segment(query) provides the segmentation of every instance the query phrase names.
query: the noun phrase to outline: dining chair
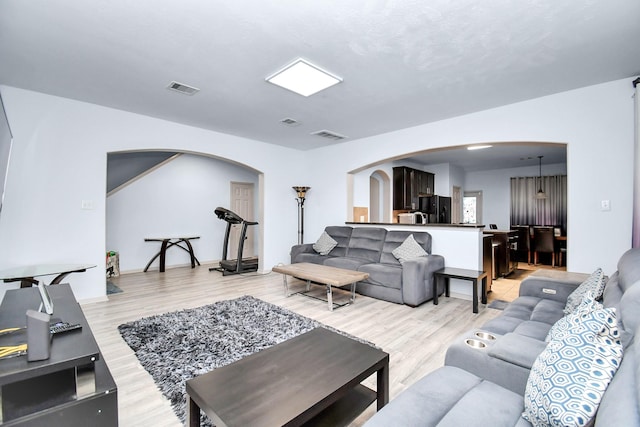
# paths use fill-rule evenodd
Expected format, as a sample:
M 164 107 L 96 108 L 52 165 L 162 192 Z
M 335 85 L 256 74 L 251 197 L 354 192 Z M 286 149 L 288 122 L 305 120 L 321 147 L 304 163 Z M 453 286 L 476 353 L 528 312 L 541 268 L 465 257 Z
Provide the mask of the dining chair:
M 553 227 L 534 227 L 533 232 L 534 265 L 538 265 L 538 253 L 550 253 L 551 255 L 552 267 L 555 267 L 555 255 L 556 257 L 555 239 Z
M 510 228 L 518 232 L 517 243 L 517 253 L 526 253 L 527 260 L 527 264 L 531 264 L 531 244 L 530 227 L 527 225 L 515 225 Z

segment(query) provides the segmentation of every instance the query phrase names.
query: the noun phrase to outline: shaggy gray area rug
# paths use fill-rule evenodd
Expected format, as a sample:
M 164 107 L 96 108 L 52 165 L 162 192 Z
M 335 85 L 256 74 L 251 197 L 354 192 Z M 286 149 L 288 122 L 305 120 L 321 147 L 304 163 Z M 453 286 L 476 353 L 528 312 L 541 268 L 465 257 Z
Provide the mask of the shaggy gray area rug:
M 285 309 L 250 296 L 244 296 L 236 299 L 218 302 L 210 305 L 148 317 L 120 325 L 118 329 L 125 342 L 132 348 L 141 364 L 151 375 L 164 396 L 170 400 L 173 409 L 184 424 L 186 415 L 186 401 L 185 382 L 190 379 L 318 327 L 325 327 L 339 333 L 350 335 Z M 212 425 L 204 415 L 201 420 L 204 425 Z

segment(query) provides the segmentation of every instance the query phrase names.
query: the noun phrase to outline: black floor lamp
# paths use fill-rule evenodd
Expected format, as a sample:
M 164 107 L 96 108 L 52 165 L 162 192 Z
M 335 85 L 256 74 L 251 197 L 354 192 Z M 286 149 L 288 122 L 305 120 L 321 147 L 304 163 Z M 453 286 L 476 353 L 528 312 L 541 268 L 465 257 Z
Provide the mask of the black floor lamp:
M 295 186 L 291 188 L 293 188 L 297 193 L 297 198 L 296 198 L 298 206 L 298 244 L 303 244 L 304 220 L 304 205 L 306 192 L 312 187 L 300 186 Z

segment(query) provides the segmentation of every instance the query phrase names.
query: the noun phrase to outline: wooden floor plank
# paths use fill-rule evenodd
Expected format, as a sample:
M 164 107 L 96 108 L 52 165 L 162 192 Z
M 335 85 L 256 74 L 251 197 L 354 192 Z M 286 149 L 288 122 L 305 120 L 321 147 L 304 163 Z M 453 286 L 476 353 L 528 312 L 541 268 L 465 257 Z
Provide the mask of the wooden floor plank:
M 187 267 L 171 268 L 162 273 L 155 271 L 127 274 L 110 280 L 124 291 L 109 296 L 109 301 L 83 304 L 84 311 L 118 387 L 119 420 L 121 426 L 158 426 L 177 427 L 181 425 L 167 401 L 156 387 L 151 377 L 141 366 L 133 353 L 120 336 L 117 329 L 118 325 L 147 316 L 210 304 L 214 302 L 249 295 L 283 307 L 374 343 L 390 354 L 390 395 L 391 399 L 427 373 L 443 365 L 446 348 L 460 334 L 497 316 L 501 312 L 479 304 L 479 314 L 472 314 L 471 301 L 455 298 L 441 298 L 438 307 L 429 302 L 414 308 L 358 295 L 354 304 L 330 312 L 324 302 L 298 296 L 285 297 L 281 275 L 276 273 L 263 274 L 253 273 L 224 277 L 218 272 L 209 272 L 207 265 L 192 269 Z M 373 404 L 352 425 L 361 425 L 376 412 Z M 365 385 L 375 389 L 375 376 L 366 380 Z

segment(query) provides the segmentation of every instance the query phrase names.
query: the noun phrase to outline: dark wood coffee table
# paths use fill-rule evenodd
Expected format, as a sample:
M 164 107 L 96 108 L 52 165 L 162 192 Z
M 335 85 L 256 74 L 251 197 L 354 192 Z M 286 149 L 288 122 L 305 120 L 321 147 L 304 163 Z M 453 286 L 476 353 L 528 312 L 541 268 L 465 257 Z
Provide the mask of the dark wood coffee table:
M 389 355 L 385 352 L 323 328 L 317 328 L 311 331 L 185 382 L 188 404 L 187 422 L 191 427 L 200 425 L 200 408 L 204 411 L 216 426 L 275 426 L 326 425 L 336 426 L 348 424 L 377 399 L 378 411 L 389 402 Z M 377 372 L 377 393 L 359 383 Z

